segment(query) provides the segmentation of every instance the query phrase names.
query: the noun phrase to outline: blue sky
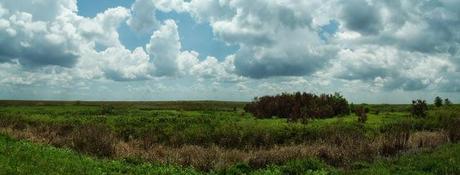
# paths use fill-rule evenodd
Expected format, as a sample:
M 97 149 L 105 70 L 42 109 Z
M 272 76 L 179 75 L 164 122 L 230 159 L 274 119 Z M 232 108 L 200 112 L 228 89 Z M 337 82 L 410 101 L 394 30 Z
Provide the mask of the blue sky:
M 248 101 L 257 96 L 297 91 L 320 93 L 339 92 L 355 103 L 408 103 L 413 99 L 420 98 L 429 100 L 438 95 L 456 102 L 460 100 L 460 11 L 460 2 L 448 0 L 425 1 L 409 0 L 398 1 L 352 0 L 297 1 L 293 0 L 254 1 L 236 0 L 232 1 L 182 0 L 19 0 L 0 2 L 0 99 L 91 100 L 223 100 Z
M 202 57 L 213 56 L 217 58 L 223 58 L 228 55 L 235 52 L 239 47 L 236 45 L 228 45 L 224 42 L 213 36 L 212 29 L 207 23 L 196 23 L 188 13 L 178 13 L 173 11 L 168 13 L 162 12 L 157 13 L 156 17 L 160 20 L 174 19 L 179 27 L 179 32 L 183 49 L 190 50 L 196 50 Z M 86 17 L 94 17 L 100 12 L 106 9 L 121 6 L 128 8 L 135 2 L 132 0 L 101 0 L 96 3 L 92 0 L 79 0 L 77 3 L 79 9 L 78 14 Z M 126 24 L 122 24 L 118 29 L 121 41 L 125 46 L 131 50 L 144 45 L 149 42 L 150 33 L 137 33 L 131 29 Z
M 98 0 L 96 4 L 95 1 L 89 0 L 81 0 L 77 1 L 78 10 L 78 14 L 82 16 L 90 17 L 94 17 L 95 16 L 99 13 L 109 8 L 113 8 L 115 7 L 122 6 L 128 8 L 134 3 L 134 0 Z

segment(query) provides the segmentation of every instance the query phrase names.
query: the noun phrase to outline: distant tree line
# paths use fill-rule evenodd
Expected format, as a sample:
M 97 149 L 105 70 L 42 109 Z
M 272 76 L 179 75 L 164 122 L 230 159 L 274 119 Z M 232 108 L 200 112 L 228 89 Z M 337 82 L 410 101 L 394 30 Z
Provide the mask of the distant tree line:
M 273 96 L 269 96 L 255 97 L 253 101 L 244 107 L 245 111 L 253 114 L 257 118 L 270 118 L 274 116 L 282 118 L 287 118 L 291 121 L 296 121 L 300 120 L 305 121 L 306 119 L 319 118 L 327 118 L 342 115 L 346 115 L 350 113 L 348 102 L 340 93 L 330 94 L 325 94 L 317 95 L 310 93 L 302 92 L 297 92 L 295 93 L 284 93 Z
M 414 116 L 423 118 L 427 116 L 428 106 L 426 100 L 422 100 L 418 99 L 412 101 L 411 110 L 411 114 Z M 452 104 L 452 102 L 447 98 L 444 99 L 444 101 L 441 97 L 437 96 L 434 100 L 434 106 L 438 107 L 445 106 L 451 106 Z
M 436 98 L 435 96 L 434 104 L 436 107 L 440 107 L 444 105 L 447 106 L 453 105 L 452 104 L 452 102 L 447 98 L 444 99 L 444 103 L 443 100 L 441 97 L 437 96 Z

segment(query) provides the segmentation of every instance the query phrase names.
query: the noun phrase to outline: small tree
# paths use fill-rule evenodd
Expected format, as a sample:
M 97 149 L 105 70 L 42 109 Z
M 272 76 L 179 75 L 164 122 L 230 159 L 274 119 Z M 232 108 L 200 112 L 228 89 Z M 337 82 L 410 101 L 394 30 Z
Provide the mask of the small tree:
M 434 103 L 436 107 L 440 107 L 444 104 L 442 104 L 443 102 L 442 98 L 438 96 L 436 97 L 435 98 Z
M 425 100 L 416 99 L 418 100 L 412 100 L 411 113 L 412 115 L 418 117 L 426 117 L 427 113 L 428 107 Z
M 448 106 L 452 105 L 452 102 L 447 98 L 445 99 L 444 100 L 444 105 Z
M 367 120 L 367 114 L 369 111 L 369 109 L 364 107 L 365 106 L 358 106 L 360 107 L 356 107 L 354 111 L 357 116 L 358 116 L 358 122 L 364 124 Z
M 355 106 L 352 102 L 349 107 L 349 109 L 351 113 L 355 112 Z

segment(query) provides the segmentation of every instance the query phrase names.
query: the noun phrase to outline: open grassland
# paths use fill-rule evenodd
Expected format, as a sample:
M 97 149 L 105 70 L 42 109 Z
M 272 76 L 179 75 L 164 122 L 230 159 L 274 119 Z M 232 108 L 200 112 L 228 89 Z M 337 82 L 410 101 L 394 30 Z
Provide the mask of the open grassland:
M 427 118 L 415 118 L 409 115 L 409 105 L 369 105 L 370 110 L 367 122 L 362 125 L 354 114 L 335 118 L 310 120 L 307 124 L 289 122 L 281 118 L 257 119 L 242 110 L 244 103 L 234 102 L 85 102 L 41 102 L 1 101 L 0 106 L 0 131 L 9 137 L 1 136 L 2 172 L 20 173 L 35 172 L 55 172 L 59 174 L 85 173 L 134 174 L 144 173 L 157 174 L 188 174 L 201 173 L 224 174 L 326 174 L 347 173 L 358 174 L 413 173 L 458 174 L 459 145 L 455 144 L 460 138 L 460 105 L 436 108 L 431 106 Z M 28 162 L 27 157 L 34 157 L 38 163 Z M 447 162 L 444 166 L 435 162 Z M 16 139 L 29 141 L 15 141 Z
M 43 145 L 39 145 L 24 141 L 17 141 L 5 136 L 0 136 L 0 171 L 4 174 L 205 174 L 192 169 L 170 165 L 161 165 L 135 162 L 124 160 L 115 160 L 97 159 L 82 155 L 68 149 L 59 149 L 49 146 Z M 338 170 L 327 165 L 322 161 L 315 159 L 294 160 L 290 161 L 283 165 L 277 165 L 269 166 L 263 169 L 253 170 L 249 167 L 242 164 L 233 166 L 224 172 L 210 172 L 206 174 L 301 174 L 299 172 L 307 174 L 416 174 L 458 174 L 460 171 L 460 144 L 448 144 L 428 152 L 408 153 L 392 158 L 378 159 L 374 163 L 358 162 L 354 164 L 354 170 L 346 172 Z

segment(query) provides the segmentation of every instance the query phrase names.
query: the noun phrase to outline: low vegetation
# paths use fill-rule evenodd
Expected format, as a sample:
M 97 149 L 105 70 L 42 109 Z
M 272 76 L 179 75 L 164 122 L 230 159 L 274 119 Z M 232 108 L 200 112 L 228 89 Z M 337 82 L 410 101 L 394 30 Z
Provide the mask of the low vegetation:
M 264 117 L 260 118 L 244 111 L 244 103 L 210 102 L 141 102 L 134 103 L 110 102 L 68 102 L 60 104 L 56 102 L 17 102 L 5 101 L 0 103 L 0 132 L 8 136 L 0 136 L 0 157 L 6 167 L 0 167 L 0 171 L 18 175 L 18 169 L 13 167 L 12 161 L 20 162 L 23 172 L 32 172 L 49 165 L 31 163 L 24 157 L 40 155 L 40 150 L 50 155 L 47 159 L 54 159 L 57 166 L 59 161 L 70 161 L 88 166 L 80 171 L 73 169 L 67 172 L 51 167 L 43 173 L 55 171 L 59 174 L 83 173 L 136 174 L 142 173 L 159 174 L 199 174 L 203 173 L 220 174 L 331 174 L 375 172 L 384 165 L 404 166 L 404 162 L 398 162 L 406 157 L 436 154 L 439 150 L 443 155 L 432 160 L 442 161 L 449 155 L 443 152 L 458 149 L 460 118 L 460 106 L 454 105 L 431 108 L 425 103 L 422 107 L 425 117 L 419 117 L 412 112 L 418 109 L 417 103 L 410 105 L 347 105 L 348 113 L 326 117 L 308 118 L 308 123 L 290 122 L 291 118 L 278 116 L 268 118 Z M 449 165 L 450 169 L 442 170 L 409 168 L 407 172 L 418 172 L 459 174 L 458 167 Z M 398 169 L 394 169 L 390 166 L 386 172 L 398 174 Z M 323 97 L 340 99 L 337 94 Z M 33 150 L 19 153 L 14 149 Z M 458 160 L 458 154 L 452 154 L 453 159 Z M 8 160 L 9 156 L 19 157 L 16 159 Z M 64 160 L 53 155 L 68 157 Z

